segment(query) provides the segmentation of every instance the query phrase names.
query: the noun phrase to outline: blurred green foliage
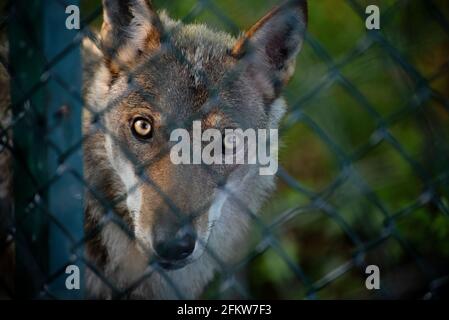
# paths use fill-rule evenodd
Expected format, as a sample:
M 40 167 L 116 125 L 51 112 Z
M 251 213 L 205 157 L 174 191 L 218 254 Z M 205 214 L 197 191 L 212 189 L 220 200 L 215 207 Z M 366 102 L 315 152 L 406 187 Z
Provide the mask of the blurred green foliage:
M 384 46 L 367 35 L 364 21 L 345 0 L 309 0 L 309 35 L 338 67 L 339 73 L 334 72 L 310 43 L 306 43 L 298 60 L 296 74 L 285 92 L 290 110 L 300 117 L 286 116 L 281 163 L 286 171 L 305 188 L 314 194 L 324 192 L 323 199 L 362 242 L 366 244 L 382 236 L 386 230 L 393 232 L 391 236 L 364 253 L 365 263 L 378 265 L 381 270 L 384 297 L 421 297 L 428 289 L 430 280 L 449 271 L 449 218 L 448 214 L 449 126 L 448 98 L 449 94 L 449 32 L 424 2 L 399 0 L 353 1 L 363 8 L 370 4 L 377 4 L 382 11 L 381 31 L 397 53 L 428 80 L 428 85 L 445 99 L 446 106 L 434 99 L 425 99 L 425 87 L 415 81 L 388 53 Z M 275 234 L 285 253 L 293 263 L 301 267 L 311 283 L 319 284 L 327 274 L 332 280 L 313 296 L 320 298 L 349 298 L 378 297 L 380 293 L 366 290 L 364 268 L 354 266 L 334 280 L 332 272 L 352 259 L 358 249 L 343 230 L 337 219 L 317 206 L 311 206 L 275 230 Z M 167 1 L 155 0 L 155 7 L 167 10 L 172 17 L 180 19 L 194 16 L 194 21 L 206 23 L 213 28 L 228 31 L 237 36 L 237 31 L 246 29 L 279 1 L 263 0 Z M 253 298 L 305 298 L 309 288 L 301 282 L 276 249 L 270 247 L 247 265 L 243 276 Z M 296 190 L 279 179 L 279 191 L 268 201 L 262 216 L 267 225 L 286 210 L 306 206 L 311 203 L 310 197 Z M 342 76 L 362 94 L 382 119 L 376 119 L 345 86 Z M 433 2 L 449 26 L 449 2 L 441 0 Z M 383 120 L 395 142 L 384 139 L 375 143 Z M 435 184 L 433 192 L 440 203 L 426 201 L 427 183 Z M 83 2 L 83 12 L 88 13 L 98 7 L 100 1 Z M 333 145 L 351 161 L 349 166 L 344 166 Z M 397 214 L 393 229 L 386 229 L 389 224 L 385 217 Z M 262 240 L 260 232 L 256 231 L 252 240 L 255 246 Z M 214 297 L 213 291 L 219 287 L 219 278 L 205 297 Z M 328 188 L 339 177 L 345 177 L 337 188 Z M 318 93 L 308 98 L 317 86 Z M 424 180 L 416 167 L 424 171 Z M 100 26 L 101 18 L 94 25 Z

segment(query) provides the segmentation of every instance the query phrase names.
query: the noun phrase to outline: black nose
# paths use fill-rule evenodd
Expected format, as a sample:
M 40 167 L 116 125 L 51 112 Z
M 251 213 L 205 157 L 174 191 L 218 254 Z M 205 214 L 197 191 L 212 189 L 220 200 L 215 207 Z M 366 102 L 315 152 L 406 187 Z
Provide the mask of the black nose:
M 177 261 L 185 259 L 194 251 L 196 240 L 195 236 L 191 232 L 185 231 L 181 229 L 175 236 L 167 239 L 160 239 L 156 240 L 155 245 L 155 250 L 158 256 L 168 261 Z

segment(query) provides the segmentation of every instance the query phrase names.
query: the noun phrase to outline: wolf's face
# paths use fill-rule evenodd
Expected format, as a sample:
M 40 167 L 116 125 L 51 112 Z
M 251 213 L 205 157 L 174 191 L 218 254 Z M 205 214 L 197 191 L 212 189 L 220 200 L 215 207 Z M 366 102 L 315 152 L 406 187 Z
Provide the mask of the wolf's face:
M 215 128 L 222 132 L 229 128 L 269 129 L 277 126 L 284 109 L 277 102 L 281 89 L 293 74 L 296 55 L 300 51 L 306 24 L 306 1 L 292 1 L 272 11 L 238 40 L 226 34 L 213 32 L 203 26 L 183 24 L 170 20 L 164 13 L 157 15 L 148 0 L 121 1 L 105 0 L 104 5 L 104 23 L 101 31 L 104 62 L 96 77 L 102 90 L 96 89 L 96 102 L 105 131 L 106 150 L 109 161 L 120 179 L 126 193 L 126 203 L 139 248 L 157 258 L 163 266 L 170 269 L 179 268 L 201 256 L 207 246 L 215 221 L 219 219 L 226 201 L 233 201 L 222 191 L 228 186 L 237 184 L 251 172 L 252 165 L 175 165 L 170 158 L 170 134 L 174 129 L 184 128 L 191 132 L 193 120 L 201 121 L 202 129 Z

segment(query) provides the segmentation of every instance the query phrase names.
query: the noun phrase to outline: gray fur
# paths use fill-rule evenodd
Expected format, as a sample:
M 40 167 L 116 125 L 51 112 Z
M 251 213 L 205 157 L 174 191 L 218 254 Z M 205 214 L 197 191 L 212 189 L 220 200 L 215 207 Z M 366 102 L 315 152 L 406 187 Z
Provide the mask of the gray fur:
M 133 169 L 127 173 L 127 168 L 154 160 L 159 152 L 168 148 L 167 138 L 170 128 L 189 127 L 184 121 L 195 115 L 204 121 L 210 113 L 220 114 L 220 120 L 212 126 L 220 128 L 232 127 L 264 129 L 277 128 L 285 110 L 285 104 L 280 95 L 280 86 L 287 82 L 292 72 L 292 63 L 300 49 L 305 25 L 305 12 L 292 13 L 292 3 L 299 7 L 304 5 L 304 1 L 293 1 L 276 11 L 272 19 L 248 40 L 250 51 L 239 57 L 229 55 L 238 40 L 224 33 L 212 31 L 203 25 L 185 25 L 171 19 L 164 13 L 156 16 L 150 7 L 144 8 L 144 13 L 121 19 L 115 1 L 107 1 L 111 11 L 105 13 L 106 24 L 101 34 L 108 47 L 103 49 L 104 58 L 100 52 L 85 51 L 86 60 L 100 62 L 94 74 L 91 63 L 86 63 L 87 104 L 93 111 L 102 113 L 98 123 L 93 123 L 94 116 L 86 111 L 84 130 L 88 138 L 84 146 L 86 179 L 108 201 L 125 196 L 126 200 L 121 201 L 113 210 L 124 219 L 135 239 L 131 239 L 120 227 L 110 222 L 88 244 L 88 256 L 116 288 L 125 289 L 147 272 L 155 271 L 128 294 L 132 298 L 198 298 L 216 272 L 237 260 L 245 243 L 248 229 L 252 222 L 251 214 L 258 212 L 264 200 L 274 188 L 274 176 L 259 176 L 257 166 L 213 167 L 213 174 L 203 168 L 175 166 L 163 158 L 144 170 L 145 177 L 139 176 Z M 206 245 L 197 257 L 178 270 L 162 271 L 171 281 L 149 267 L 148 262 L 153 253 L 151 237 L 167 224 L 174 212 L 158 193 L 141 180 L 149 177 L 160 184 L 160 188 L 182 212 L 191 212 L 203 207 L 220 209 L 221 214 L 210 230 L 205 228 L 209 213 L 207 208 L 194 222 L 195 229 Z M 155 135 L 151 143 L 143 144 L 131 137 L 126 120 L 130 113 L 149 113 L 154 120 Z M 107 213 L 101 203 L 90 193 L 86 194 L 86 229 L 91 230 L 101 222 Z M 111 290 L 92 272 L 88 272 L 87 284 L 90 295 L 99 298 L 112 298 Z M 145 4 L 144 0 L 126 1 L 130 6 L 128 13 Z M 294 23 L 289 25 L 289 38 L 282 39 L 286 28 L 281 24 L 294 16 Z M 148 34 L 152 34 L 149 47 L 143 41 Z M 219 187 L 220 179 L 226 179 L 225 188 Z M 138 182 L 135 189 L 129 187 L 130 182 Z M 283 50 L 273 53 L 273 45 Z M 218 264 L 214 257 L 218 257 L 224 265 Z M 175 284 L 179 291 L 174 290 L 171 283 Z M 221 208 L 218 199 L 223 200 Z
M 204 230 L 204 219 L 200 217 L 195 223 L 196 233 L 209 235 L 204 239 L 206 247 L 196 259 L 180 269 L 172 271 L 162 271 L 171 281 L 149 267 L 148 262 L 152 255 L 151 234 L 164 226 L 157 221 L 165 221 L 173 212 L 154 190 L 150 190 L 135 172 L 124 172 L 134 164 L 128 159 L 130 155 L 140 164 L 156 157 L 156 151 L 167 147 L 166 135 L 171 125 L 189 127 L 183 121 L 195 115 L 212 97 L 218 104 L 197 117 L 204 119 L 209 112 L 218 112 L 224 117 L 223 123 L 214 124 L 222 128 L 237 126 L 243 128 L 277 128 L 286 107 L 278 92 L 274 78 L 283 76 L 284 70 L 275 71 L 279 61 L 272 65 L 273 58 L 259 46 L 271 46 L 273 41 L 279 41 L 279 34 L 274 34 L 264 27 L 255 35 L 256 54 L 250 54 L 238 59 L 229 54 L 236 42 L 235 38 L 226 34 L 214 32 L 202 25 L 182 25 L 162 13 L 157 19 L 152 13 L 150 21 L 129 21 L 127 36 L 115 33 L 102 34 L 111 43 L 120 45 L 107 51 L 107 57 L 114 67 L 101 64 L 89 84 L 87 103 L 96 112 L 104 112 L 99 126 L 91 126 L 92 116 L 86 115 L 85 132 L 90 135 L 85 144 L 85 165 L 88 182 L 108 199 L 116 199 L 126 194 L 129 199 L 118 204 L 115 210 L 124 220 L 137 239 L 132 239 L 113 223 L 108 223 L 88 246 L 89 256 L 117 288 L 125 289 L 147 272 L 155 271 L 130 293 L 131 298 L 197 298 L 217 271 L 226 266 L 218 264 L 214 256 L 227 266 L 238 258 L 235 248 L 244 245 L 252 213 L 257 213 L 266 197 L 274 189 L 274 176 L 259 176 L 257 167 L 244 165 L 234 168 L 216 168 L 215 174 L 194 167 L 180 168 L 166 163 L 159 168 L 149 168 L 145 171 L 150 178 L 162 183 L 160 189 L 167 194 L 176 205 L 187 211 L 197 210 L 201 204 L 211 209 L 218 200 L 224 198 L 220 216 L 211 230 Z M 156 134 L 150 146 L 136 142 L 130 137 L 123 116 L 143 108 L 153 116 Z M 88 229 L 100 222 L 106 213 L 100 202 L 88 193 L 86 211 L 86 224 Z M 104 298 L 112 297 L 110 290 L 94 273 L 88 272 L 87 283 L 90 294 L 95 297 Z M 301 41 L 297 38 L 304 30 L 298 30 L 291 39 L 285 39 L 286 48 L 293 51 L 285 57 L 288 63 L 299 51 Z M 117 19 L 117 11 L 104 13 L 111 29 L 126 30 L 126 19 Z M 150 39 L 151 47 L 146 47 L 142 40 L 148 31 L 164 40 L 157 49 L 155 39 Z M 272 22 L 274 30 L 285 30 L 279 25 L 285 12 L 281 10 Z M 132 195 L 135 191 L 126 184 L 138 183 L 139 196 Z M 226 178 L 224 190 L 218 186 L 218 179 Z M 137 211 L 131 210 L 134 201 L 140 201 Z M 167 182 L 167 176 L 175 177 L 176 183 Z M 145 1 L 129 1 L 131 8 L 134 2 L 140 5 Z M 211 96 L 213 87 L 219 94 L 215 97 Z M 178 291 L 173 289 L 172 284 L 176 285 Z M 136 34 L 134 40 L 130 30 Z

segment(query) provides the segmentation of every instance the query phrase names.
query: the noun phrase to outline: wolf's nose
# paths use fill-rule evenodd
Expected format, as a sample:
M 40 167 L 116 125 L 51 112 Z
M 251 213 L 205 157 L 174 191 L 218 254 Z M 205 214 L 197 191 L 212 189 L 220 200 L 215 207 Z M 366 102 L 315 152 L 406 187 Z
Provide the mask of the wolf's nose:
M 196 240 L 194 235 L 190 232 L 185 231 L 181 229 L 175 237 L 169 239 L 161 240 L 156 240 L 155 246 L 155 250 L 158 256 L 168 261 L 177 261 L 182 260 L 186 258 L 194 251 Z

